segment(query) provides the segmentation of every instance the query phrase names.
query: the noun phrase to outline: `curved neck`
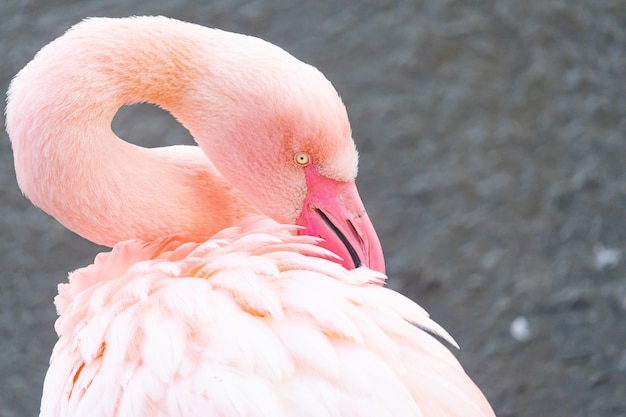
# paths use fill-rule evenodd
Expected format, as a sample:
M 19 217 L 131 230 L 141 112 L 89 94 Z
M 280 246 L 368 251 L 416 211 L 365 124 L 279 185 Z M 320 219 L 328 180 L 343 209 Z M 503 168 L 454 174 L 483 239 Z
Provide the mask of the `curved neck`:
M 36 58 L 20 72 L 11 85 L 7 110 L 7 127 L 12 141 L 18 182 L 23 191 L 32 201 L 74 232 L 99 244 L 112 245 L 119 241 L 134 238 L 149 240 L 168 235 L 178 235 L 189 240 L 202 240 L 256 209 L 222 177 L 198 148 L 181 146 L 153 149 L 146 149 L 122 141 L 111 131 L 111 121 L 120 106 L 141 102 L 153 103 L 169 111 L 198 138 L 195 120 L 200 112 L 216 119 L 211 129 L 201 132 L 208 144 L 199 143 L 214 156 L 223 150 L 230 139 L 224 125 L 237 125 L 234 116 L 225 117 L 224 103 L 236 103 L 230 91 L 220 88 L 219 84 L 201 79 L 198 74 L 228 75 L 228 50 L 218 57 L 219 46 L 230 36 L 238 36 L 164 18 L 143 18 L 119 20 L 99 19 L 78 25 L 40 51 Z M 219 61 L 219 66 L 210 65 Z

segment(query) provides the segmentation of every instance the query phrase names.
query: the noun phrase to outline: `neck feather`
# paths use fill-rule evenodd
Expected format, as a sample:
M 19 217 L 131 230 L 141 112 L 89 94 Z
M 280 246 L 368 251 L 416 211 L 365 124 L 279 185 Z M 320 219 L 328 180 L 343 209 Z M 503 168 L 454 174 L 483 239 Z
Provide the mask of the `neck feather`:
M 97 243 L 111 246 L 119 241 L 134 238 L 149 240 L 168 235 L 177 235 L 189 240 L 202 240 L 256 209 L 220 175 L 198 147 L 177 147 L 146 149 L 122 141 L 111 131 L 111 121 L 120 106 L 141 102 L 153 103 L 169 111 L 187 126 L 194 124 L 184 119 L 190 95 L 197 93 L 198 69 L 193 57 L 208 63 L 225 36 L 236 36 L 164 18 L 137 18 L 116 21 L 99 19 L 80 24 L 40 51 L 36 58 L 20 72 L 11 85 L 7 110 L 7 127 L 12 141 L 18 182 L 23 191 L 33 202 L 76 233 Z M 203 100 L 204 112 L 219 114 L 218 101 L 223 108 L 223 92 L 216 85 Z M 215 145 L 219 149 L 219 137 L 214 137 Z

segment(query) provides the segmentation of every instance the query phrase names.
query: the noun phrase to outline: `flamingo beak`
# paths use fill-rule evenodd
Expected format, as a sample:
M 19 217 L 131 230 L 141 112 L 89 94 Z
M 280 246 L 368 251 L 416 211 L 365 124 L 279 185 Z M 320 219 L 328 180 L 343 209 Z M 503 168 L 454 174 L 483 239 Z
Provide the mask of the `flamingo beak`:
M 354 180 L 346 182 L 330 179 L 318 173 L 316 169 L 312 166 L 305 169 L 306 174 L 307 192 L 301 212 L 295 223 L 305 228 L 300 233 L 323 238 L 319 245 L 331 251 L 342 259 L 338 262 L 348 269 L 353 269 L 362 266 L 383 273 L 385 272 L 384 259 L 381 244 L 361 200 Z

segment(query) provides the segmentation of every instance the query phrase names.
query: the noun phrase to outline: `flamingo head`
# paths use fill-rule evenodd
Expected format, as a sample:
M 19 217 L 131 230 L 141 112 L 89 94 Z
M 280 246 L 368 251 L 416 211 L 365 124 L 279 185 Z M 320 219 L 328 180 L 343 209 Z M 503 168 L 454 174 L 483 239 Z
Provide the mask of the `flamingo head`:
M 266 119 L 274 121 L 254 131 L 259 132 L 267 131 L 263 149 L 254 151 L 251 165 L 258 165 L 258 157 L 266 152 L 261 169 L 256 174 L 261 180 L 245 193 L 260 210 L 281 222 L 294 223 L 302 227 L 300 233 L 321 238 L 319 245 L 331 251 L 340 258 L 339 262 L 349 270 L 362 266 L 385 273 L 384 258 L 380 242 L 359 195 L 355 181 L 357 173 L 358 155 L 351 133 L 346 110 L 338 95 L 327 80 L 315 78 L 319 87 L 312 92 L 307 88 L 298 89 L 293 87 L 282 103 Z M 315 70 L 314 75 L 321 74 Z
M 338 94 L 327 79 L 316 69 L 308 65 L 298 71 L 298 82 L 292 81 L 290 88 L 282 91 L 282 100 L 278 101 L 268 119 L 274 122 L 269 126 L 265 125 L 272 143 L 278 144 L 273 152 L 280 158 L 269 158 L 266 162 L 271 168 L 275 193 L 274 201 L 280 204 L 265 201 L 255 204 L 266 205 L 261 209 L 278 220 L 296 224 L 302 227 L 300 233 L 321 238 L 319 245 L 331 251 L 341 259 L 337 261 L 349 270 L 363 266 L 384 273 L 385 269 L 383 253 L 380 242 L 359 195 L 355 180 L 357 174 L 358 154 L 352 137 L 346 109 Z
M 321 238 L 320 245 L 339 256 L 341 264 L 350 269 L 362 266 L 384 273 L 384 260 L 380 242 L 359 196 L 355 182 L 357 172 L 358 156 L 345 107 L 334 87 L 317 69 L 298 60 L 278 47 L 252 37 L 237 37 L 232 43 L 240 43 L 245 52 L 245 61 L 236 61 L 236 66 L 214 67 L 210 69 L 220 80 L 218 95 L 193 94 L 188 97 L 203 97 L 219 105 L 186 101 L 192 116 L 185 124 L 220 171 L 258 210 L 280 222 L 302 226 L 301 233 Z M 208 108 L 225 108 L 225 103 L 233 103 L 227 109 L 213 114 L 201 110 Z M 202 81 L 193 85 L 202 90 Z M 214 137 L 227 138 L 222 142 Z

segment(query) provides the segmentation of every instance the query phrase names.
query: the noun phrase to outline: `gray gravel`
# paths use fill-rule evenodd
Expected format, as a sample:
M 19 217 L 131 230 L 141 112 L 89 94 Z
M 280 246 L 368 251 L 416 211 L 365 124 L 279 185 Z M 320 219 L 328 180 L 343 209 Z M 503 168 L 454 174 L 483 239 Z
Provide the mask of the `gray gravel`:
M 256 35 L 279 45 L 322 70 L 338 89 L 348 108 L 361 157 L 359 187 L 387 254 L 390 286 L 414 298 L 456 337 L 462 348 L 457 355 L 490 400 L 499 416 L 626 416 L 626 167 L 626 2 L 614 0 L 564 1 L 480 1 L 442 0 L 370 2 L 211 1 L 206 3 L 169 0 L 125 2 L 7 1 L 0 3 L 0 85 L 5 91 L 11 78 L 40 48 L 83 17 L 161 14 L 209 26 Z M 3 131 L 0 143 L 0 231 L 0 417 L 36 416 L 47 359 L 55 341 L 53 300 L 57 283 L 65 280 L 67 271 L 89 263 L 100 249 L 70 233 L 23 198 L 15 182 L 9 141 Z M 190 142 L 186 132 L 160 111 L 145 105 L 121 112 L 113 123 L 119 135 L 141 144 Z

